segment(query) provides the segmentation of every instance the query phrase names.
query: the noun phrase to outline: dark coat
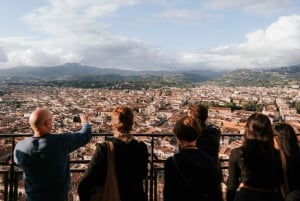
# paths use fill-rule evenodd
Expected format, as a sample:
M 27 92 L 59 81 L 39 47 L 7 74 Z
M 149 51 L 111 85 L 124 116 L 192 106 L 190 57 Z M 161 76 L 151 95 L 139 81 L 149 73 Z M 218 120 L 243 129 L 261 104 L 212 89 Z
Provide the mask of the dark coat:
M 202 134 L 198 137 L 197 142 L 197 147 L 210 155 L 214 158 L 217 163 L 219 163 L 219 157 L 220 144 L 221 132 L 219 128 L 214 125 L 208 125 L 202 124 L 203 131 Z
M 227 189 L 227 193 L 226 197 L 227 201 L 233 201 L 236 195 L 236 192 L 241 182 L 249 186 L 261 189 L 274 189 L 278 188 L 283 181 L 283 173 L 282 169 L 280 156 L 279 151 L 274 148 L 273 153 L 273 157 L 268 157 L 259 151 L 265 148 L 264 142 L 255 140 L 249 140 L 248 147 L 252 150 L 252 154 L 250 160 L 249 160 L 252 164 L 252 169 L 247 169 L 242 160 L 244 154 L 243 150 L 243 146 L 233 149 L 231 152 L 229 160 L 229 173 Z
M 147 199 L 146 195 L 144 191 L 143 181 L 147 178 L 148 174 L 148 157 L 149 155 L 147 147 L 145 143 L 133 140 L 128 143 L 122 141 L 116 138 L 112 138 L 111 141 L 113 142 L 115 153 L 115 161 L 116 171 L 118 182 L 120 194 L 122 201 L 146 201 Z M 107 160 L 107 147 L 106 143 L 96 144 L 96 150 L 88 166 L 88 168 L 82 178 L 78 186 L 78 193 L 81 201 L 89 201 L 90 195 L 94 192 L 97 187 L 101 186 L 104 182 L 106 174 Z
M 203 201 L 201 200 L 210 201 L 218 201 L 222 200 L 222 197 L 219 184 L 221 180 L 219 172 L 216 164 L 211 156 L 204 152 L 198 149 L 182 149 L 179 153 L 175 154 L 174 157 L 177 163 L 181 173 L 188 180 L 189 184 L 184 181 L 176 168 L 173 158 L 171 157 L 166 160 L 164 164 L 165 170 L 164 201 Z
M 300 157 L 300 153 L 294 156 L 289 156 L 291 157 L 286 156 L 287 166 L 287 174 L 288 184 L 291 191 L 293 190 L 297 190 L 300 191 Z

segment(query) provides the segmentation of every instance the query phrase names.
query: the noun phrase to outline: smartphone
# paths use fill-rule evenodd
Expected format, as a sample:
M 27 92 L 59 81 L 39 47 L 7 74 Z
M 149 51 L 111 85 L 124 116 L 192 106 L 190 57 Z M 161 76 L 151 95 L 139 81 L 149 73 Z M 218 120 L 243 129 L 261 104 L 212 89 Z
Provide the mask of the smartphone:
M 81 122 L 81 118 L 78 116 L 74 116 L 73 118 L 73 122 Z

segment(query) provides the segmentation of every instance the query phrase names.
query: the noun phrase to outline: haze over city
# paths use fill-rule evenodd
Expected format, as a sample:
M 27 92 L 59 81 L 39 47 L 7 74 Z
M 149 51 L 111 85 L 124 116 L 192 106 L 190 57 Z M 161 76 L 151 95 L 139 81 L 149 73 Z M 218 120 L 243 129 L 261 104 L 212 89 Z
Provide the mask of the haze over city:
M 18 66 L 53 66 L 71 62 L 75 62 L 103 68 L 115 68 L 131 70 L 151 70 L 214 69 L 227 69 L 273 67 L 296 65 L 300 63 L 300 2 L 296 0 L 251 0 L 246 1 L 230 0 L 226 1 L 218 0 L 185 1 L 181 0 L 117 0 L 101 1 L 87 0 L 83 1 L 69 0 L 29 0 L 23 1 L 11 0 L 2 2 L 0 9 L 0 69 Z

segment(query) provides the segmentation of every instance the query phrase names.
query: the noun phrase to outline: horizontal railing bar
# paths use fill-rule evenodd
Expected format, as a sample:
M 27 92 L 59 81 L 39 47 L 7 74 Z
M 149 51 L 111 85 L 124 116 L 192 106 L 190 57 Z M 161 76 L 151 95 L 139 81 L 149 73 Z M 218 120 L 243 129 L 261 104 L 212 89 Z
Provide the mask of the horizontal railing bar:
M 18 187 L 19 189 L 18 179 L 20 174 L 24 172 L 15 164 L 13 162 L 13 151 L 15 144 L 15 139 L 21 137 L 30 137 L 33 135 L 29 133 L 10 133 L 8 134 L 0 134 L 0 138 L 12 138 L 11 142 L 3 145 L 10 146 L 10 157 L 6 160 L 0 161 L 0 174 L 6 177 L 4 184 L 5 191 L 6 195 L 4 201 L 13 201 L 18 195 Z M 149 162 L 150 165 L 149 176 L 146 182 L 146 184 L 150 187 L 148 191 L 149 191 L 150 201 L 157 201 L 157 186 L 156 182 L 158 178 L 157 171 L 163 171 L 164 167 L 160 166 L 156 166 L 155 163 L 161 164 L 164 163 L 165 159 L 158 159 L 154 157 L 154 141 L 156 137 L 175 136 L 171 133 L 157 133 L 153 134 L 137 133 L 132 134 L 137 137 L 147 137 L 151 138 L 151 149 L 150 153 L 151 155 Z M 241 139 L 243 136 L 243 134 L 235 133 L 223 133 L 221 136 L 221 140 L 225 137 L 236 137 L 236 139 Z M 82 167 L 78 168 L 70 167 L 70 171 L 73 173 L 84 173 L 87 167 Z M 222 170 L 228 169 L 228 163 L 229 159 L 220 158 L 221 166 Z M 113 136 L 113 133 L 92 133 L 93 137 L 108 137 Z M 72 160 L 71 158 L 70 163 L 73 164 L 88 164 L 90 160 Z M 300 132 L 295 135 L 300 136 Z M 10 190 L 7 197 L 8 188 Z M 58 132 L 53 134 L 59 134 Z
M 136 136 L 147 137 L 155 137 L 170 136 L 174 136 L 174 134 L 170 133 L 153 134 L 139 133 L 135 133 L 132 135 Z M 22 133 L 17 133 L 3 134 L 4 133 L 0 134 L 0 138 L 5 137 L 29 137 L 33 135 L 34 134 Z M 91 135 L 96 136 L 104 136 L 102 137 L 109 136 L 113 136 L 113 134 L 111 133 L 94 133 Z M 242 134 L 228 133 L 224 133 L 220 136 L 235 136 L 239 137 L 244 135 Z M 55 134 L 60 134 L 58 133 L 52 133 Z M 300 133 L 298 134 L 299 136 L 300 134 Z

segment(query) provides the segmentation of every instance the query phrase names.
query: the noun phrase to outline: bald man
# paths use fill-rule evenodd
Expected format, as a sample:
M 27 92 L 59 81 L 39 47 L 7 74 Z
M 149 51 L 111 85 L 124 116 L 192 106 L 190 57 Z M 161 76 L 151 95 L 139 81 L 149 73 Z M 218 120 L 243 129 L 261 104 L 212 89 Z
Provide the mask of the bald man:
M 23 140 L 16 144 L 14 151 L 14 162 L 23 169 L 25 181 L 25 189 L 27 196 L 27 201 L 63 201 L 67 200 L 70 182 L 69 154 L 82 146 L 86 145 L 91 140 L 92 134 L 91 127 L 88 122 L 88 116 L 83 114 L 80 117 L 82 123 L 82 127 L 80 131 L 72 133 L 55 134 L 51 134 L 53 120 L 53 116 L 49 110 L 44 108 L 33 111 L 29 118 L 29 123 L 34 133 L 32 137 Z

